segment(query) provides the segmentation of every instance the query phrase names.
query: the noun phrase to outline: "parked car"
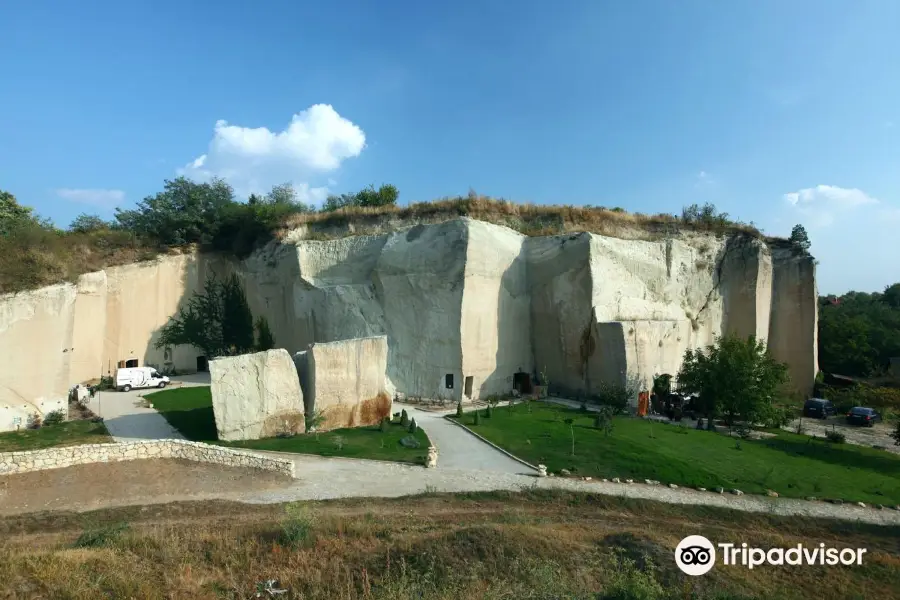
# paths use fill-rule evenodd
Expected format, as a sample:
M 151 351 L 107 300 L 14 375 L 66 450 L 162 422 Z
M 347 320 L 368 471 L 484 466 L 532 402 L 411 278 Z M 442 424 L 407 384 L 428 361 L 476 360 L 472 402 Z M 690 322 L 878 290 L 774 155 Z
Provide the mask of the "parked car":
M 836 414 L 836 410 L 832 402 L 824 399 L 812 398 L 807 400 L 803 409 L 803 415 L 807 417 L 825 419 L 829 416 Z
M 873 409 L 864 407 L 853 407 L 847 414 L 846 420 L 848 424 L 859 425 L 871 427 L 877 422 L 882 420 L 882 416 Z
M 164 388 L 170 381 L 169 377 L 159 374 L 156 369 L 149 367 L 134 367 L 132 368 L 119 368 L 116 373 L 116 388 L 121 391 L 127 392 L 134 388 L 146 388 L 153 387 Z

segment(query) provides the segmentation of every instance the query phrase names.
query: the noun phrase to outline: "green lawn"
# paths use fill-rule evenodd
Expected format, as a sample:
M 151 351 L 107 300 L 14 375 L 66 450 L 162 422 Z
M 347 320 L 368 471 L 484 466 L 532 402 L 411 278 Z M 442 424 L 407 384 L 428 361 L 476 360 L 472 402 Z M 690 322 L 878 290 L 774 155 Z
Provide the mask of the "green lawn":
M 285 438 L 271 438 L 232 442 L 218 441 L 209 387 L 185 387 L 156 392 L 145 396 L 173 427 L 188 439 L 226 446 L 263 450 L 370 459 L 423 464 L 430 441 L 425 433 L 419 428 L 415 436 L 421 445 L 418 449 L 406 448 L 398 442 L 409 433 L 396 420 L 384 434 L 376 427 L 363 427 L 339 429 L 319 434 L 306 434 Z
M 0 433 L 0 452 L 8 452 L 40 449 L 44 448 L 96 443 L 109 443 L 113 441 L 103 423 L 95 423 L 83 420 L 70 421 L 33 430 L 29 429 L 11 432 Z
M 545 464 L 552 473 L 564 468 L 582 476 L 643 480 L 650 479 L 687 486 L 736 488 L 749 493 L 764 493 L 770 489 L 784 496 L 830 498 L 893 505 L 900 503 L 900 456 L 883 451 L 849 444 L 836 445 L 825 441 L 781 431 L 772 439 L 738 442 L 729 436 L 625 417 L 615 419 L 613 433 L 608 437 L 593 427 L 593 417 L 578 410 L 551 404 L 532 403 L 532 413 L 528 414 L 526 405 L 496 408 L 491 418 L 481 416 L 479 425 L 474 427 L 472 412 L 463 416 L 463 423 L 481 435 L 532 464 Z M 575 456 L 572 455 L 572 436 L 566 418 L 574 418 Z

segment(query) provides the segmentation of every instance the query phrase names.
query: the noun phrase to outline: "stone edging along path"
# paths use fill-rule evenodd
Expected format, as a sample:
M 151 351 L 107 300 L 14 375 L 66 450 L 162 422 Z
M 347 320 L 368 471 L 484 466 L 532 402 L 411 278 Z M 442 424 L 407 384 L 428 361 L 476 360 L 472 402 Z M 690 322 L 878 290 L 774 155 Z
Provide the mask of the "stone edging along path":
M 37 450 L 0 453 L 0 475 L 25 473 L 95 463 L 103 463 L 155 458 L 182 459 L 231 467 L 252 468 L 276 472 L 294 478 L 294 461 L 260 455 L 253 452 L 182 440 L 146 440 L 120 443 L 90 444 L 49 448 Z

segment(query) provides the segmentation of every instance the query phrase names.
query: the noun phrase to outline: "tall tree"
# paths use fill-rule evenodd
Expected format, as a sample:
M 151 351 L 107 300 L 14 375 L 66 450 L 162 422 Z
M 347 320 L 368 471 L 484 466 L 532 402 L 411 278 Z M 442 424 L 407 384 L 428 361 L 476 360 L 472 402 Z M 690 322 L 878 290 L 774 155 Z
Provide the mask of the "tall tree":
M 751 336 L 746 339 L 731 335 L 716 339 L 716 343 L 704 349 L 688 349 L 677 378 L 680 390 L 698 395 L 699 407 L 710 420 L 718 416 L 724 416 L 728 425 L 743 420 L 749 422 L 758 422 L 768 414 L 779 387 L 787 381 L 787 366 L 775 360 L 767 351 L 764 343 Z
M 158 349 L 167 346 L 190 345 L 200 349 L 209 358 L 247 353 L 254 349 L 254 321 L 242 286 L 236 275 L 232 275 L 223 282 L 214 277 L 207 278 L 203 290 L 194 294 L 176 316 L 171 318 L 160 332 L 160 336 L 155 345 Z
M 108 228 L 110 225 L 98 216 L 82 213 L 75 218 L 69 226 L 69 231 L 80 233 L 87 233 Z
M 256 345 L 256 351 L 262 351 L 269 350 L 275 348 L 275 339 L 273 334 L 265 317 L 259 316 L 256 321 L 257 338 Z
M 116 218 L 122 227 L 140 236 L 152 239 L 164 245 L 179 245 L 192 243 L 211 244 L 230 207 L 234 203 L 233 189 L 224 180 L 214 180 L 208 183 L 197 183 L 182 177 L 165 181 L 163 191 L 141 201 L 135 210 L 116 209 Z
M 50 223 L 34 214 L 32 208 L 19 204 L 15 196 L 9 192 L 0 190 L 0 235 L 7 235 L 16 229 L 27 226 L 50 227 Z
M 802 224 L 798 224 L 793 227 L 789 240 L 793 248 L 796 253 L 804 256 L 809 255 L 809 251 L 811 244 L 806 231 Z

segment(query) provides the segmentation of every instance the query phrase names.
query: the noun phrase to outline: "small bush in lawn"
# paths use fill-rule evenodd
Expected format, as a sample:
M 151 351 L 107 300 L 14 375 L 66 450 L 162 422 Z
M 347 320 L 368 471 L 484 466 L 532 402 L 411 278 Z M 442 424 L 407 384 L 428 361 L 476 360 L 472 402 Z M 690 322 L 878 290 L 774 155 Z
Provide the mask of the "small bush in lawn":
M 129 527 L 128 523 L 123 522 L 104 525 L 105 526 L 89 529 L 84 530 L 75 542 L 73 547 L 80 548 L 97 548 L 110 546 L 120 538 Z
M 381 420 L 380 425 L 380 431 L 383 433 L 387 433 L 389 429 L 390 421 L 391 420 L 387 417 L 386 417 Z
M 492 406 L 490 405 L 489 404 L 485 410 L 485 417 L 487 418 L 491 418 L 492 416 Z
M 474 423 L 472 423 L 476 426 L 480 424 L 480 411 L 476 410 L 474 413 Z
M 594 426 L 595 428 L 603 431 L 606 436 L 611 435 L 613 428 L 613 418 L 615 410 L 613 407 L 607 406 L 601 406 L 596 413 L 594 419 Z
M 411 434 L 415 434 L 417 431 L 418 427 L 415 419 L 413 417 L 410 422 L 409 426 L 408 431 Z
M 461 401 L 457 403 L 456 413 L 456 417 L 458 418 L 462 418 L 463 416 L 463 410 L 462 403 Z
M 45 415 L 43 421 L 43 426 L 51 426 L 59 424 L 65 421 L 65 413 L 61 410 L 57 410 L 50 412 Z
M 313 537 L 312 532 L 312 517 L 306 507 L 301 503 L 290 503 L 285 508 L 285 516 L 280 522 L 280 538 L 283 545 L 294 547 L 301 546 L 311 541 Z
M 401 424 L 404 428 L 409 426 L 409 417 L 406 410 L 404 408 L 401 413 Z
M 833 430 L 826 432 L 826 439 L 830 442 L 834 443 L 839 444 L 845 443 L 846 439 L 845 435 L 841 432 Z

